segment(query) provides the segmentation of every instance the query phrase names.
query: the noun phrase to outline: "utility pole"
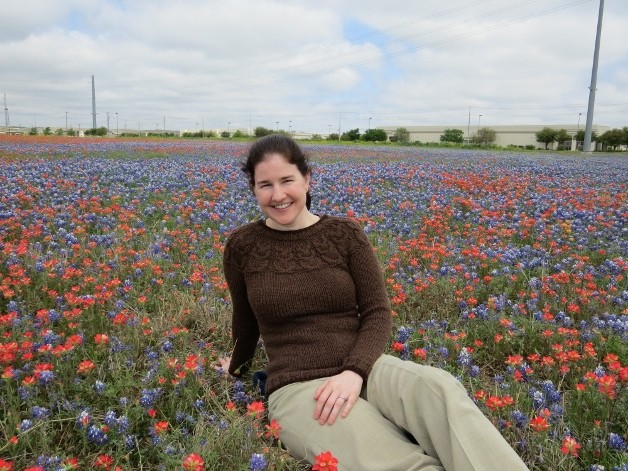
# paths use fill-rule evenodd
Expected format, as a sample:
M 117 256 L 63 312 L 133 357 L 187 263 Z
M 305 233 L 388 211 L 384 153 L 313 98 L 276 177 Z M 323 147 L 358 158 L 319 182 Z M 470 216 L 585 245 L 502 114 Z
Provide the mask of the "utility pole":
M 6 92 L 4 95 L 4 107 L 5 121 L 5 125 L 7 133 L 9 133 L 9 117 L 6 99 Z
M 470 144 L 470 129 L 471 111 L 471 107 L 469 107 L 468 116 L 468 121 L 467 138 L 467 144 Z
M 65 128 L 66 134 L 68 129 L 67 121 L 67 117 L 68 113 L 66 110 L 65 115 Z
M 95 88 L 94 75 L 92 75 L 92 103 L 93 129 L 96 129 L 96 111 L 95 92 Z
M 591 83 L 589 89 L 589 98 L 587 114 L 585 134 L 583 148 L 584 152 L 591 153 L 592 126 L 595 97 L 598 64 L 600 43 L 601 35 L 602 23 L 604 4 L 604 0 L 600 0 L 598 19 L 596 35 L 594 54 L 593 64 L 591 78 Z

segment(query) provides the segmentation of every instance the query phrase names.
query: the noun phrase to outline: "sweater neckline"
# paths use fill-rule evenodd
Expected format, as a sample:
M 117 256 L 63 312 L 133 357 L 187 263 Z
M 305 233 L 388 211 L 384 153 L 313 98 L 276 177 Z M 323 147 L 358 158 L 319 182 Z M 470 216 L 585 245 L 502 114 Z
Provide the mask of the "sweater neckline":
M 265 219 L 258 220 L 257 224 L 258 227 L 269 235 L 276 239 L 284 240 L 287 239 L 302 239 L 318 232 L 326 223 L 329 219 L 327 215 L 319 215 L 319 220 L 312 224 L 304 228 L 292 230 L 282 230 L 274 229 L 266 225 Z

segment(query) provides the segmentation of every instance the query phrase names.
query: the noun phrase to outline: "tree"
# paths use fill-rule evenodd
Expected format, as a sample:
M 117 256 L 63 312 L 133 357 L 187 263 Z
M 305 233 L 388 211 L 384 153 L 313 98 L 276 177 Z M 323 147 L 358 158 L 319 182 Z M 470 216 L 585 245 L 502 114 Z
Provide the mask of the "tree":
M 478 130 L 473 137 L 473 142 L 477 144 L 484 145 L 488 146 L 494 143 L 496 139 L 496 131 L 487 127 L 485 127 Z
M 222 138 L 230 138 L 231 134 L 229 131 L 222 131 L 220 135 L 221 135 Z
M 31 135 L 37 135 L 38 133 L 38 129 L 36 127 L 32 127 L 29 132 L 28 134 Z
M 556 143 L 557 141 L 561 147 L 562 145 L 562 148 L 570 148 L 571 146 L 571 142 L 572 138 L 570 134 L 565 130 L 567 129 L 559 129 L 555 137 Z
M 46 135 L 51 135 L 52 133 L 51 129 L 49 126 L 45 128 L 43 134 Z
M 259 126 L 255 128 L 254 133 L 255 137 L 263 137 L 265 136 L 273 133 L 273 131 L 268 129 L 264 127 Z
M 395 133 L 393 134 L 394 138 L 395 141 L 399 143 L 408 143 L 410 140 L 410 135 L 409 131 L 405 128 L 401 127 L 396 129 Z
M 387 135 L 385 131 L 381 129 L 368 129 L 362 136 L 362 140 L 367 141 L 373 142 L 378 141 L 387 141 Z
M 71 128 L 67 131 L 67 135 L 70 136 L 75 136 L 77 134 L 75 130 Z
M 235 138 L 244 138 L 249 137 L 247 133 L 245 133 L 238 129 L 234 132 L 232 137 Z
M 57 128 L 54 133 L 58 136 L 62 136 L 63 134 L 64 133 L 62 128 Z
M 339 139 L 339 135 L 336 133 L 332 133 L 327 136 L 327 140 L 334 141 L 340 140 Z
M 323 137 L 319 134 L 314 134 L 311 136 L 311 140 L 318 141 L 322 141 L 323 139 Z
M 462 130 L 456 129 L 445 129 L 443 133 L 440 137 L 441 142 L 464 143 L 464 134 Z
M 93 128 L 85 131 L 85 135 L 103 136 L 107 135 L 107 128 L 105 127 L 102 127 L 98 128 Z
M 346 132 L 341 135 L 341 140 L 346 141 L 356 141 L 360 139 L 360 135 L 359 128 L 357 128 Z
M 622 130 L 617 128 L 609 130 L 604 133 L 599 137 L 599 141 L 604 145 L 613 149 L 615 149 L 623 143 L 624 138 L 624 134 Z
M 577 131 L 575 135 L 576 141 L 581 142 L 583 142 L 585 137 L 585 131 L 586 130 L 582 129 Z M 592 131 L 592 135 L 591 140 L 593 141 L 597 141 L 598 139 L 597 133 L 594 131 Z
M 628 126 L 626 126 L 622 128 L 622 132 L 623 136 L 622 144 L 628 146 Z
M 539 131 L 535 134 L 537 142 L 545 143 L 545 149 L 547 150 L 549 144 L 555 142 L 558 132 L 554 129 L 548 127 L 544 127 L 543 129 Z

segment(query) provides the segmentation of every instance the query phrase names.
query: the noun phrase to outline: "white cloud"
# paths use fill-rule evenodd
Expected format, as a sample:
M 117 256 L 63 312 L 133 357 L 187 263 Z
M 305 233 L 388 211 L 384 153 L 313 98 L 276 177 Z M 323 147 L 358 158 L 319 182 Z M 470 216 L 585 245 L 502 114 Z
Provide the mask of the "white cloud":
M 272 126 L 276 121 L 300 123 L 297 129 L 324 132 L 341 116 L 347 127 L 365 127 L 364 120 L 373 117 L 373 123 L 435 124 L 464 121 L 469 106 L 490 123 L 509 122 L 567 123 L 586 111 L 598 2 L 570 2 L 570 9 L 563 0 L 456 0 L 451 2 L 398 0 L 382 1 L 228 0 L 222 2 L 147 0 L 61 0 L 54 2 L 29 0 L 8 12 L 7 27 L 0 32 L 0 68 L 3 72 L 1 93 L 6 93 L 11 114 L 25 123 L 36 115 L 54 125 L 63 123 L 66 111 L 87 124 L 91 118 L 91 74 L 95 75 L 99 126 L 107 112 L 135 123 L 163 119 L 183 129 L 204 121 L 211 127 L 226 126 L 226 122 Z M 606 3 L 597 98 L 612 104 L 595 107 L 598 124 L 627 125 L 619 103 L 628 102 L 628 45 L 624 38 L 628 23 L 628 3 L 616 1 Z

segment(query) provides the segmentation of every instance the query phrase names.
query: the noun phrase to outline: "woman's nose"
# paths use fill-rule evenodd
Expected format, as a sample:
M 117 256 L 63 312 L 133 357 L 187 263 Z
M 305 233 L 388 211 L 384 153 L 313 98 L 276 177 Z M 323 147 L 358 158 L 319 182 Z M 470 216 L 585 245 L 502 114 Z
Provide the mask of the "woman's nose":
M 273 189 L 272 195 L 272 199 L 276 201 L 284 199 L 285 193 L 279 186 L 274 186 Z

